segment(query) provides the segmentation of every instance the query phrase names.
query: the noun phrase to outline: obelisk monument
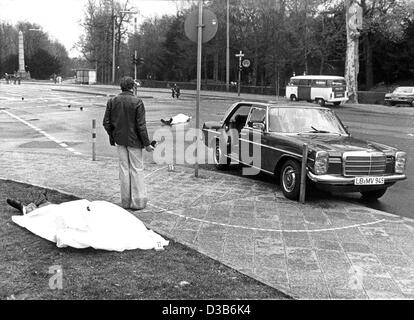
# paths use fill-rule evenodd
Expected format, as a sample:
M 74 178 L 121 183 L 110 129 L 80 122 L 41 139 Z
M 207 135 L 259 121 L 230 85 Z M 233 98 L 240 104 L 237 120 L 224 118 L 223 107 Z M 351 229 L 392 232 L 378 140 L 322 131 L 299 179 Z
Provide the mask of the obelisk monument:
M 24 42 L 23 35 L 22 31 L 19 31 L 18 47 L 18 51 L 19 67 L 18 73 L 22 79 L 27 79 L 28 77 L 28 75 L 25 68 L 24 51 Z

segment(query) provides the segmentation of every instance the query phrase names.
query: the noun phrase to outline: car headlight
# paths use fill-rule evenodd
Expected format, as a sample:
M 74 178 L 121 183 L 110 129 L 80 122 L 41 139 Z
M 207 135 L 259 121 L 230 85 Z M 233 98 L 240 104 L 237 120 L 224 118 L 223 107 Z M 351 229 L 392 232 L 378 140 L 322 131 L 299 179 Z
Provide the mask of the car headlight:
M 318 151 L 316 154 L 314 166 L 314 172 L 319 175 L 324 174 L 328 171 L 329 158 L 329 154 L 327 152 L 323 151 Z
M 395 157 L 395 173 L 400 173 L 400 174 L 404 173 L 405 169 L 406 161 L 406 153 L 404 152 L 396 152 Z

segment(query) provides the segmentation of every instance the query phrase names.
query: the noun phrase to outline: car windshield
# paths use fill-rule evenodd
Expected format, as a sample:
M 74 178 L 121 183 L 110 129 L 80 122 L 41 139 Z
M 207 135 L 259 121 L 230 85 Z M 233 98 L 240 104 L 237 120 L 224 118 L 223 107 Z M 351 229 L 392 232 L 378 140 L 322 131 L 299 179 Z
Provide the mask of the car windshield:
M 399 87 L 395 89 L 394 93 L 407 93 L 409 94 L 414 93 L 414 87 Z
M 343 134 L 347 134 L 344 128 L 334 113 L 330 109 L 308 108 L 282 107 L 271 107 L 269 110 L 269 131 L 273 132 L 288 133 L 320 133 Z

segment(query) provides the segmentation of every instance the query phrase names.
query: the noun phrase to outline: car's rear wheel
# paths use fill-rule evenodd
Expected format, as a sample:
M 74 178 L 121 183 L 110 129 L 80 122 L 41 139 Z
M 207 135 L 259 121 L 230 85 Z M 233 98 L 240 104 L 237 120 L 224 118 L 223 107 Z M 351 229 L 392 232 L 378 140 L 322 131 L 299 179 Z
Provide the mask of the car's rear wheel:
M 230 163 L 230 159 L 224 154 L 222 149 L 220 146 L 220 141 L 218 140 L 216 140 L 214 152 L 214 159 L 216 168 L 220 170 L 224 170 L 228 169 Z
M 283 165 L 281 169 L 280 180 L 280 184 L 282 188 L 282 191 L 285 197 L 292 200 L 297 200 L 299 197 L 300 190 L 301 172 L 301 168 L 299 162 L 294 160 L 287 160 Z
M 397 104 L 395 102 L 391 101 L 390 100 L 390 104 L 391 106 L 395 106 Z
M 339 106 L 341 102 L 339 101 L 337 101 L 333 103 L 335 106 Z
M 319 98 L 317 99 L 316 100 L 317 104 L 318 104 L 323 107 L 324 105 L 325 107 L 325 100 L 323 98 Z
M 361 192 L 362 196 L 363 199 L 370 200 L 376 200 L 383 196 L 385 193 L 387 189 L 386 188 L 384 189 L 375 190 L 369 191 Z
M 414 100 L 412 100 L 411 103 L 411 107 L 414 107 Z
M 290 100 L 293 101 L 298 101 L 298 100 L 296 96 L 297 95 L 291 94 L 290 96 Z

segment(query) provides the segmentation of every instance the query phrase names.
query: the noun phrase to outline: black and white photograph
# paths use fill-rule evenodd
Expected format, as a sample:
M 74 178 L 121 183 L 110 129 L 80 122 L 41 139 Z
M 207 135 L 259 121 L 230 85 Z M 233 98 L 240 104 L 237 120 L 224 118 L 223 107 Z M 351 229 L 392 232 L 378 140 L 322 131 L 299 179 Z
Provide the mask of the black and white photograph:
M 0 300 L 101 300 L 134 301 L 154 319 L 265 318 L 259 314 L 291 302 L 409 300 L 414 298 L 414 0 L 0 0 Z

